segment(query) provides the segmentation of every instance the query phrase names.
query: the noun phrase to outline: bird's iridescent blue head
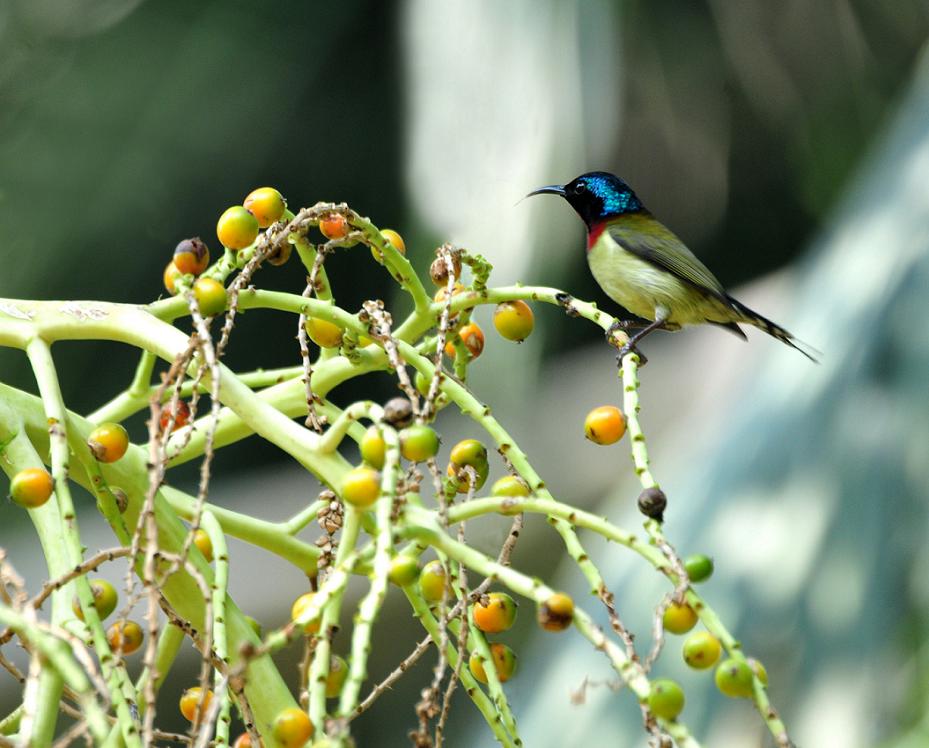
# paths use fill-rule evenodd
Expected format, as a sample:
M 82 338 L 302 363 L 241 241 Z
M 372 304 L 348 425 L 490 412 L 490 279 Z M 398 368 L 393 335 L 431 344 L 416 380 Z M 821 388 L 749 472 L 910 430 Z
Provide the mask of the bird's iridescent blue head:
M 589 228 L 600 221 L 625 214 L 642 211 L 644 206 L 629 186 L 621 178 L 606 172 L 590 172 L 577 177 L 566 185 L 553 185 L 534 190 L 528 195 L 545 194 L 556 194 L 564 197 L 586 223 Z

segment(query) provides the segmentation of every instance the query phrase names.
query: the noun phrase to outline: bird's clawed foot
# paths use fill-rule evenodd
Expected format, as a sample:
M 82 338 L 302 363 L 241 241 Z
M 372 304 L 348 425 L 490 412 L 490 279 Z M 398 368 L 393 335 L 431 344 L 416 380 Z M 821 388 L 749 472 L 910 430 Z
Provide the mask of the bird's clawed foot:
M 622 346 L 617 356 L 617 362 L 621 367 L 625 355 L 634 354 L 638 357 L 639 361 L 638 363 L 639 367 L 644 367 L 648 361 L 647 357 L 635 346 L 631 339 L 629 342 Z

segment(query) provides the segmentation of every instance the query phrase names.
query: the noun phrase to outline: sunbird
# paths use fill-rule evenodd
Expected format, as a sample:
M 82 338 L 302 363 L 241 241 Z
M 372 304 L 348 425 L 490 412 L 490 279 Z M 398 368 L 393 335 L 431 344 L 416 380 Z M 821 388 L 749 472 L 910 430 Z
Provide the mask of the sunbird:
M 628 339 L 619 356 L 632 352 L 645 336 L 658 329 L 677 331 L 684 326 L 707 323 L 723 327 L 743 339 L 748 339 L 738 323 L 755 326 L 816 362 L 807 346 L 782 327 L 752 310 L 728 294 L 719 281 L 674 233 L 652 215 L 625 181 L 608 172 L 588 172 L 563 185 L 550 185 L 535 190 L 528 195 L 553 194 L 562 196 L 580 216 L 587 228 L 587 257 L 590 270 L 601 289 L 613 300 L 648 324 L 626 321 L 618 324 L 626 328 L 641 328 Z

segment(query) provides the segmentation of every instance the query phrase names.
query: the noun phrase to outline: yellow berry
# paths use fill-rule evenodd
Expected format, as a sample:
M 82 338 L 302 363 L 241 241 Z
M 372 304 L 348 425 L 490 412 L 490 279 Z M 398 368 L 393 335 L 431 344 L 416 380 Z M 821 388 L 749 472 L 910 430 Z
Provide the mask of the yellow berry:
M 401 255 L 405 255 L 406 250 L 405 243 L 401 236 L 395 231 L 391 229 L 382 229 L 381 234 Z M 375 260 L 381 262 L 380 252 L 376 249 L 372 247 L 371 252 Z
M 341 328 L 335 324 L 319 318 L 307 317 L 305 324 L 306 331 L 311 340 L 322 348 L 333 348 L 341 345 L 343 333 Z
M 682 650 L 683 657 L 687 665 L 695 669 L 703 670 L 712 667 L 719 659 L 723 649 L 718 639 L 710 633 L 705 631 L 698 631 L 690 634 L 684 642 Z
M 213 549 L 212 542 L 207 532 L 203 528 L 198 528 L 194 535 L 194 543 L 208 562 L 213 561 Z
M 314 727 L 307 713 L 298 707 L 288 707 L 280 712 L 274 721 L 272 730 L 274 739 L 286 748 L 299 748 L 304 745 L 314 732 Z
M 529 336 L 534 328 L 534 314 L 528 304 L 520 300 L 513 300 L 498 304 L 495 310 L 493 318 L 494 325 L 500 335 L 505 338 L 512 341 L 521 342 Z
M 372 425 L 366 431 L 359 445 L 362 459 L 369 465 L 378 470 L 383 469 L 386 457 L 386 444 L 377 426 Z
M 531 494 L 529 488 L 521 478 L 511 475 L 500 477 L 493 485 L 490 493 L 495 496 L 522 497 L 527 497 Z
M 311 603 L 315 596 L 314 592 L 309 592 L 302 595 L 296 599 L 292 606 L 291 615 L 291 620 L 296 621 L 303 613 Z M 318 616 L 311 619 L 304 625 L 304 632 L 314 634 L 319 632 L 320 628 L 320 621 Z
M 106 618 L 115 610 L 118 599 L 117 593 L 115 588 L 109 581 L 102 579 L 95 579 L 90 582 L 91 590 L 93 597 L 93 603 L 100 619 L 102 620 Z M 80 620 L 84 620 L 84 613 L 77 596 L 72 599 L 72 609 L 75 614 Z
M 682 634 L 691 630 L 695 625 L 698 619 L 697 613 L 687 603 L 679 604 L 672 602 L 666 609 L 663 615 L 663 626 L 666 631 L 675 634 Z
M 231 206 L 220 217 L 217 224 L 217 236 L 221 244 L 225 247 L 232 250 L 241 250 L 251 245 L 257 237 L 259 232 L 259 223 L 255 216 L 243 206 Z
M 351 470 L 345 475 L 342 485 L 342 497 L 345 502 L 360 508 L 366 508 L 372 505 L 380 495 L 380 489 L 381 477 L 379 472 L 367 466 L 359 466 Z

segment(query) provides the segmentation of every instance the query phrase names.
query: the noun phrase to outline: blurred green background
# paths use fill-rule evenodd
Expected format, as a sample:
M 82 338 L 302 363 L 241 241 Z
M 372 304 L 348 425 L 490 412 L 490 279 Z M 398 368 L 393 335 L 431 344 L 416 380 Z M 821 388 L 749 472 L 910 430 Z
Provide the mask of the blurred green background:
M 649 339 L 643 382 L 643 415 L 657 475 L 671 498 L 667 532 L 683 550 L 714 554 L 719 572 L 705 592 L 772 674 L 771 693 L 801 746 L 926 746 L 928 592 L 925 544 L 929 438 L 929 340 L 923 320 L 929 308 L 929 10 L 923 0 L 804 2 L 608 2 L 604 0 L 439 0 L 245 3 L 236 1 L 6 0 L 0 12 L 0 297 L 89 298 L 144 303 L 162 294 L 161 272 L 178 240 L 200 234 L 215 247 L 215 218 L 257 185 L 275 184 L 294 206 L 337 200 L 404 234 L 413 262 L 424 268 L 437 244 L 451 239 L 495 263 L 494 281 L 555 285 L 616 311 L 586 270 L 579 222 L 559 200 L 518 202 L 527 191 L 595 168 L 619 172 L 739 297 L 824 352 L 819 368 L 759 333 L 747 345 L 711 329 Z M 510 346 L 488 333 L 488 351 L 474 367 L 472 386 L 510 428 L 557 494 L 634 526 L 635 489 L 625 451 L 595 449 L 581 439 L 581 422 L 589 407 L 620 398 L 610 353 L 597 330 L 551 309 L 537 309 L 539 331 L 524 346 Z M 593 687 L 583 707 L 568 700 L 584 679 L 609 679 L 605 663 L 572 639 L 537 635 L 523 610 L 521 672 L 511 690 L 527 745 L 551 745 L 553 714 L 565 745 L 640 744 L 637 711 L 629 696 Z M 279 519 L 314 496 L 318 487 L 278 452 L 252 440 L 221 453 L 212 500 Z M 682 673 L 673 641 L 658 670 L 681 679 L 690 699 L 685 716 L 711 744 L 737 748 L 767 744 L 750 709 L 713 694 L 708 677 Z M 87 412 L 126 385 L 135 356 L 112 345 L 56 345 L 67 403 Z M 233 592 L 247 612 L 276 625 L 306 582 L 261 554 L 233 545 Z M 228 357 L 234 368 L 289 365 L 300 361 L 292 323 L 279 314 L 243 316 Z M 661 596 L 660 580 L 619 550 L 592 544 L 626 616 L 646 642 L 649 609 Z M 412 704 L 430 674 L 421 666 L 359 724 L 359 745 L 399 745 L 414 722 Z M 338 298 L 346 309 L 395 292 L 382 268 L 346 251 L 328 264 Z M 558 568 L 544 522 L 530 522 L 515 561 L 583 595 L 579 573 Z M 402 600 L 390 598 L 375 656 L 375 673 L 384 673 L 407 652 L 416 635 Z M 18 567 L 39 580 L 41 561 L 8 507 L 0 535 Z M 471 707 L 459 704 L 451 745 L 490 744 Z M 0 380 L 34 391 L 24 355 L 0 349 Z M 395 393 L 387 377 L 372 377 L 333 395 L 338 403 Z M 261 272 L 261 286 L 299 291 L 304 275 L 295 263 Z M 489 550 L 504 537 L 502 524 L 472 526 L 472 541 Z M 447 446 L 474 428 L 446 413 L 440 422 Z M 84 503 L 88 545 L 111 543 Z

